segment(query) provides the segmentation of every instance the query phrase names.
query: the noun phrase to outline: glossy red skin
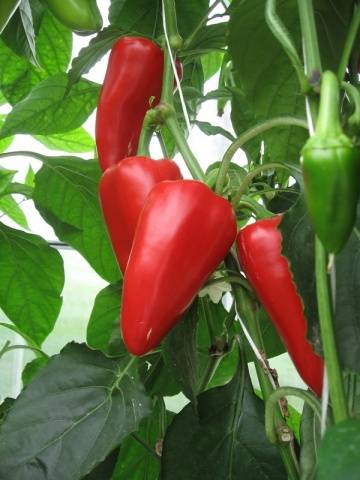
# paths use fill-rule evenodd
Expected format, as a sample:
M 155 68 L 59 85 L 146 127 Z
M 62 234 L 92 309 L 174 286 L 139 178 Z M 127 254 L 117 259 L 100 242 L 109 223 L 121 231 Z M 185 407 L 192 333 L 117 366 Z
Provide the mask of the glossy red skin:
M 139 219 L 131 252 L 124 278 L 121 321 L 123 339 L 129 351 L 135 355 L 143 355 L 157 346 L 189 306 L 204 283 L 224 258 L 236 237 L 236 221 L 231 205 L 224 199 L 216 195 L 203 183 L 193 180 L 164 181 L 155 186 L 149 196 Z
M 144 206 L 147 197 L 154 186 L 161 181 L 182 179 L 182 175 L 177 165 L 171 160 L 164 159 L 160 160 L 154 160 L 147 157 L 130 157 L 106 170 L 101 179 L 99 187 L 100 199 L 103 213 L 114 251 L 121 270 L 124 274 L 128 261 L 139 216 Z
M 96 140 L 99 162 L 103 171 L 125 158 L 136 154 L 144 116 L 149 108 L 157 105 L 161 95 L 164 58 L 163 53 L 160 47 L 148 39 L 140 37 L 123 37 L 115 43 L 112 48 L 104 81 L 98 103 L 96 121 Z M 182 64 L 178 63 L 178 74 L 182 72 Z
M 282 216 L 276 216 L 271 218 L 258 221 L 242 229 L 237 236 L 237 246 L 239 261 L 244 272 L 276 328 L 301 377 L 308 386 L 320 397 L 322 392 L 323 372 L 323 359 L 315 353 L 306 338 L 307 323 L 303 313 L 303 305 L 292 278 L 287 259 L 281 255 L 282 236 L 278 228 Z

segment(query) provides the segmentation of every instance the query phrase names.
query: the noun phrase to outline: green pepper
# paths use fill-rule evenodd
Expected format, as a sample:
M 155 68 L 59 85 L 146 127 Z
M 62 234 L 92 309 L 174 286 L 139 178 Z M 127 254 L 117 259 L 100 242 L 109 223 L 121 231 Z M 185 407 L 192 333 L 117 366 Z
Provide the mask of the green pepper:
M 62 23 L 70 29 L 79 34 L 89 34 L 94 33 L 102 28 L 102 18 L 97 5 L 96 0 L 46 0 L 48 7 L 56 18 Z
M 21 0 L 0 0 L 0 35 L 4 29 L 19 5 Z
M 339 252 L 346 242 L 351 233 L 355 222 L 357 205 L 360 189 L 360 152 L 349 137 L 344 134 L 340 121 L 339 106 L 339 83 L 335 74 L 327 70 L 322 76 L 319 114 L 314 135 L 308 139 L 302 150 L 302 165 L 304 178 L 305 196 L 310 217 L 317 235 L 328 252 L 333 253 Z

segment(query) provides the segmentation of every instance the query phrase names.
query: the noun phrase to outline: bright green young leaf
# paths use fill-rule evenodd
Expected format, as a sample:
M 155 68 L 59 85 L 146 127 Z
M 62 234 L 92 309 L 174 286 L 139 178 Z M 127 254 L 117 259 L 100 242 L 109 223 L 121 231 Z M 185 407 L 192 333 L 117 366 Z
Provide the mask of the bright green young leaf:
M 316 480 L 358 480 L 359 476 L 360 454 L 360 419 L 350 419 L 331 426 L 328 428 L 320 446 L 318 467 Z
M 32 168 L 30 164 L 25 178 L 25 185 L 31 188 L 34 188 L 35 184 L 35 173 Z
M 68 243 L 81 253 L 100 276 L 112 283 L 116 283 L 121 276 L 112 250 L 99 204 L 98 193 L 98 184 L 101 174 L 97 161 L 88 161 L 75 157 L 48 157 L 37 155 L 38 160 L 43 161 L 44 165 L 36 174 L 34 198 L 36 208 L 48 223 L 53 227 L 58 238 Z
M 29 228 L 26 217 L 18 202 L 14 198 L 12 195 L 5 195 L 0 197 L 0 212 L 1 212 L 20 226 L 27 229 Z
M 212 76 L 218 72 L 221 66 L 223 58 L 223 53 L 219 52 L 212 52 L 210 53 L 202 56 L 201 59 L 203 69 L 204 73 L 204 78 L 207 80 L 211 78 Z
M 16 172 L 17 171 L 10 170 L 0 167 L 0 195 L 4 194 L 8 186 L 11 182 Z
M 24 59 L 18 56 L 0 39 L 0 62 L 1 66 L 0 73 L 0 88 L 7 101 L 12 105 L 14 105 L 28 95 L 33 86 L 37 84 L 40 80 L 46 76 L 45 72 L 40 72 L 32 65 Z
M 94 152 L 95 146 L 95 141 L 91 136 L 83 127 L 79 127 L 73 131 L 45 136 L 41 135 L 35 135 L 34 138 L 50 149 L 55 150 L 71 153 L 81 153 Z
M 38 61 L 41 66 L 49 76 L 66 71 L 71 58 L 72 48 L 72 32 L 62 24 L 51 14 L 49 10 L 46 10 L 43 16 L 36 43 Z
M 68 132 L 82 125 L 97 105 L 97 101 L 99 92 L 99 85 L 84 79 L 79 82 L 74 86 L 69 94 L 64 99 L 67 83 L 67 78 L 66 74 L 58 74 L 47 78 L 36 85 L 29 95 L 23 100 L 15 105 L 13 109 L 7 116 L 4 124 L 0 132 L 0 139 L 16 133 L 37 134 L 46 135 L 50 134 Z
M 150 413 L 150 403 L 136 374 L 136 367 L 131 365 L 132 361 L 128 355 L 122 359 L 109 359 L 100 352 L 91 350 L 84 345 L 70 344 L 60 354 L 53 357 L 19 396 L 0 428 L 0 477 L 8 480 L 27 479 L 47 480 L 51 478 L 58 480 L 69 480 L 80 479 L 88 473 L 120 444 L 129 433 L 138 429 L 138 422 Z
M 11 228 L 0 223 L 0 307 L 11 321 L 37 344 L 40 345 L 52 330 L 60 310 L 62 302 L 61 294 L 64 283 L 64 276 L 63 261 L 59 253 L 53 249 L 40 237 Z
M 120 284 L 113 284 L 115 285 L 110 285 L 101 290 L 96 297 L 87 328 L 87 344 L 92 348 L 100 350 L 104 353 L 110 355 L 114 353 L 113 348 L 114 348 L 113 341 L 117 336 L 120 337 L 120 320 L 121 294 L 122 290 Z
M 151 417 L 142 420 L 140 427 L 137 433 L 141 440 L 153 450 L 153 453 L 146 449 L 138 440 L 131 436 L 127 437 L 122 444 L 115 469 L 110 480 L 130 480 L 159 479 L 161 457 L 159 454 L 161 450 L 161 444 L 164 434 L 163 427 L 167 427 L 174 415 L 166 410 L 162 400 L 156 401 Z
M 2 153 L 6 151 L 10 146 L 11 145 L 14 138 L 12 135 L 1 140 L 0 141 L 0 153 Z M 7 115 L 0 114 L 0 130 L 4 123 L 6 116 Z
M 242 478 L 249 480 L 285 480 L 287 476 L 276 447 L 268 442 L 265 434 L 264 423 L 264 404 L 254 393 L 246 369 L 246 364 L 242 363 L 231 382 L 224 386 L 208 390 L 198 397 L 198 408 L 196 413 L 192 405 L 187 405 L 174 419 L 167 431 L 164 442 L 162 457 L 161 480 L 211 480 L 215 478 L 231 480 Z

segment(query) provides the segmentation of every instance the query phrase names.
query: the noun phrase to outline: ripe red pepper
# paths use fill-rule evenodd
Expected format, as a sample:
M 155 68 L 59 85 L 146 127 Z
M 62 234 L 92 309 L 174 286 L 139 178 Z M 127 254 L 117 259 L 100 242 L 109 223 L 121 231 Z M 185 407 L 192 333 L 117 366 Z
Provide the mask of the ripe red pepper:
M 136 154 L 144 117 L 148 109 L 157 105 L 161 96 L 164 59 L 163 52 L 160 47 L 148 39 L 141 37 L 123 37 L 115 43 L 112 48 L 104 81 L 100 95 L 98 104 L 96 122 L 96 141 L 100 165 L 103 171 L 125 158 Z M 182 70 L 181 64 L 177 61 L 177 70 L 180 77 Z
M 274 324 L 296 367 L 300 376 L 304 381 L 317 395 L 321 397 L 323 377 L 323 359 L 315 353 L 306 338 L 307 322 L 304 316 L 302 302 L 296 290 L 289 267 L 288 261 L 281 253 L 282 236 L 278 228 L 282 216 L 276 216 L 271 218 L 260 220 L 242 229 L 237 236 L 237 246 L 239 261 L 244 272 L 254 289 L 260 301 Z
M 124 273 L 130 253 L 139 216 L 144 206 L 147 197 L 154 186 L 164 180 L 176 180 L 182 178 L 179 168 L 171 159 L 155 160 L 145 157 L 130 157 L 106 170 L 101 179 L 99 187 L 100 197 L 103 212 L 112 243 L 121 271 Z
M 215 194 L 203 183 L 194 180 L 163 181 L 155 186 L 148 197 L 138 223 L 129 260 L 124 277 L 121 322 L 123 339 L 129 351 L 136 355 L 145 354 L 157 346 L 190 305 L 203 284 L 223 259 L 236 237 L 236 221 L 231 205 L 223 198 Z

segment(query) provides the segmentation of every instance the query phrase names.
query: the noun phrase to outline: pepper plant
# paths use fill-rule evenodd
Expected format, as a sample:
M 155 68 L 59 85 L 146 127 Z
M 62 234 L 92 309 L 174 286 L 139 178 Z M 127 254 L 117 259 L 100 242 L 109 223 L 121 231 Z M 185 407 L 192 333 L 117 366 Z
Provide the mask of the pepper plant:
M 12 330 L 23 338 L 22 346 L 7 342 L 0 348 L 0 359 L 19 347 L 33 352 L 34 359 L 23 368 L 23 389 L 17 398 L 5 398 L 0 407 L 0 479 L 13 480 L 169 480 L 243 479 L 340 480 L 360 477 L 360 360 L 359 257 L 360 87 L 358 70 L 360 51 L 360 3 L 353 0 L 110 0 L 108 18 L 102 18 L 95 0 L 5 0 L 0 5 L 0 101 L 6 112 L 0 118 L 0 307 L 8 320 L 0 328 Z M 86 343 L 70 343 L 51 357 L 43 344 L 53 330 L 61 310 L 64 275 L 63 258 L 52 244 L 29 230 L 21 205 L 30 201 L 61 242 L 76 250 L 108 285 L 95 297 L 86 332 Z M 205 135 L 225 138 L 228 146 L 215 162 L 205 169 L 206 150 L 198 158 L 188 142 L 188 133 L 196 126 Z M 273 358 L 287 351 L 305 387 L 289 386 L 273 367 Z M 19 156 L 40 161 L 41 168 L 29 171 L 24 182 L 14 180 L 13 158 Z M 30 135 L 47 147 L 47 154 L 11 148 L 15 135 Z M 111 50 L 103 86 L 84 77 Z M 218 118 L 200 121 L 198 112 L 205 102 L 217 103 Z M 72 57 L 72 39 L 74 34 L 93 35 L 78 54 Z M 185 406 L 177 413 L 171 412 L 169 398 L 175 395 L 186 397 Z M 87 134 L 82 125 L 96 111 L 95 139 Z M 152 157 L 154 142 L 161 146 L 162 158 Z M 247 160 L 240 165 L 234 155 L 242 148 Z M 175 162 L 182 156 L 188 172 L 181 172 Z M 204 90 L 210 77 L 218 83 L 215 90 Z M 232 132 L 220 120 L 230 114 Z

